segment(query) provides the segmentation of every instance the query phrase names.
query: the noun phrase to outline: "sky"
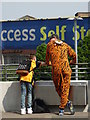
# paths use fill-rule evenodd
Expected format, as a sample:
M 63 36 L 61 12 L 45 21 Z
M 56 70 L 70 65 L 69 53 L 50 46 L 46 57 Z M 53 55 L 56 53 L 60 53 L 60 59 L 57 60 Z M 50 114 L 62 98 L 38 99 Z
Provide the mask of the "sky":
M 23 16 L 28 15 L 32 16 L 39 19 L 44 18 L 51 18 L 66 17 L 73 16 L 76 14 L 74 13 L 81 12 L 88 12 L 89 8 L 89 4 L 90 5 L 88 0 L 73 0 L 73 2 L 66 0 L 68 1 L 64 0 L 44 0 L 46 1 L 42 0 L 43 1 L 39 0 L 21 0 L 23 1 L 19 0 L 1 0 L 0 5 L 0 20 L 15 20 Z

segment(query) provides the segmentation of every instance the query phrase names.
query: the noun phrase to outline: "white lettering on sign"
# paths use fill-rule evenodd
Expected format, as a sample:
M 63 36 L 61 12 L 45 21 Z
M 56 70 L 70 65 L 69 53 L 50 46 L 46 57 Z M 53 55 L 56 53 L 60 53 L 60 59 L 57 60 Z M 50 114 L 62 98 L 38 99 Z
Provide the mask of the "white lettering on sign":
M 14 31 L 13 30 L 9 30 L 7 36 L 8 36 L 8 40 L 11 41 L 13 41 L 14 40 L 12 36 L 11 38 L 11 33 L 12 35 Z
M 35 33 L 34 35 L 35 29 L 31 29 L 29 32 L 29 33 L 31 37 L 30 36 L 29 40 L 34 41 L 35 39 Z
M 7 41 L 7 40 L 12 42 L 12 41 L 16 40 L 14 41 L 22 41 L 20 40 L 24 41 L 31 40 L 29 41 L 34 41 L 36 37 L 35 34 L 35 29 L 29 29 L 31 30 L 25 29 L 24 28 L 21 32 L 19 29 L 15 30 L 15 31 L 11 29 L 11 30 L 6 31 L 8 30 L 2 30 L 1 33 L 1 40 L 3 41 Z
M 7 38 L 4 37 L 4 33 L 5 34 L 8 32 L 5 30 L 4 29 L 1 33 L 1 40 L 3 41 L 7 41 Z
M 23 38 L 22 39 L 23 41 L 27 41 L 28 39 L 28 30 L 26 29 L 25 28 L 22 32 Z
M 21 39 L 20 35 L 21 37 L 21 33 L 19 29 L 17 29 L 14 33 L 14 37 L 16 41 L 20 41 Z

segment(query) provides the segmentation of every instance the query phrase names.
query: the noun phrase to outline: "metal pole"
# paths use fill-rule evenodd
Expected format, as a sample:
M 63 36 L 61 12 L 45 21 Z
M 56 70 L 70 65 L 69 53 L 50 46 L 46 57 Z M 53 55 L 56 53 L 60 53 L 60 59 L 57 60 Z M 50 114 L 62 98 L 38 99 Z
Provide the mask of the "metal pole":
M 76 64 L 78 63 L 78 59 L 77 48 L 77 19 L 75 17 L 74 21 L 74 25 L 75 33 L 75 46 L 76 58 Z M 75 72 L 76 80 L 78 80 L 78 65 L 76 65 L 76 71 L 75 69 L 76 74 Z

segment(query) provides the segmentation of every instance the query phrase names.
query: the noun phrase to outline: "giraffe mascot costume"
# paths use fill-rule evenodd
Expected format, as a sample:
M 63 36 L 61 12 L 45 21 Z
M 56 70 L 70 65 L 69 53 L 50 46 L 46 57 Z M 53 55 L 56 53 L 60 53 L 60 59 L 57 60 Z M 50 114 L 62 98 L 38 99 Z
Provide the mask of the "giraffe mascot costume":
M 46 64 L 48 65 L 52 65 L 52 75 L 53 81 L 55 85 L 56 90 L 61 99 L 59 109 L 62 110 L 61 113 L 62 113 L 63 110 L 64 113 L 64 109 L 68 102 L 70 103 L 70 106 L 68 107 L 71 109 L 72 109 L 74 108 L 70 108 L 72 105 L 71 106 L 71 102 L 69 102 L 68 98 L 70 85 L 71 75 L 72 71 L 69 65 L 68 56 L 68 55 L 73 58 L 72 59 L 70 62 L 70 64 L 72 64 L 76 62 L 76 54 L 72 48 L 64 42 L 61 41 L 56 34 L 54 34 L 50 37 L 50 41 L 47 45 L 46 56 Z M 73 113 L 75 112 L 71 111 L 72 114 L 75 114 Z M 51 60 L 51 64 L 50 62 Z M 61 114 L 59 114 L 61 115 L 63 114 Z

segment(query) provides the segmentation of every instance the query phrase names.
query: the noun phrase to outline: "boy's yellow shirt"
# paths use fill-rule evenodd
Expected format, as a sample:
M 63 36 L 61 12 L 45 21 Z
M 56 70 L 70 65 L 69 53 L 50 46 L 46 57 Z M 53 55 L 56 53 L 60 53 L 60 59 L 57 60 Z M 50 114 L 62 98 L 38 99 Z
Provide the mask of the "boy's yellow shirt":
M 31 61 L 31 67 L 30 67 L 30 70 L 32 72 L 28 73 L 28 75 L 25 76 L 22 76 L 20 77 L 20 81 L 26 81 L 26 82 L 31 82 L 32 81 L 33 75 L 34 73 L 33 70 L 36 67 L 36 61 L 34 60 Z M 32 70 L 32 71 L 31 70 Z

